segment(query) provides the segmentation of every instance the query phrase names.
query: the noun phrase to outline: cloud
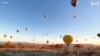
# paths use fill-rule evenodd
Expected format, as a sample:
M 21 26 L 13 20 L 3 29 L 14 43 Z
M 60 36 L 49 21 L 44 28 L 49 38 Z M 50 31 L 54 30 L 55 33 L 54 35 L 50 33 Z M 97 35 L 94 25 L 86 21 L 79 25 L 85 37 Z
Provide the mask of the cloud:
M 94 6 L 99 6 L 100 4 L 100 2 L 98 1 L 93 2 L 95 1 L 91 1 L 91 5 Z
M 2 4 L 7 4 L 9 3 L 4 1 L 2 2 L 0 3 Z

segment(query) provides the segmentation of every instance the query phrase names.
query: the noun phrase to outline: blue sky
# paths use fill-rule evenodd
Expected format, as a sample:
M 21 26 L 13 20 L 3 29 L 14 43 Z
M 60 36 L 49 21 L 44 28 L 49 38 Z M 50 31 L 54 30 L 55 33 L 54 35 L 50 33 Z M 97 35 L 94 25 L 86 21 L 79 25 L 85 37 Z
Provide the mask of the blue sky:
M 5 34 L 9 35 L 6 37 L 9 38 L 9 36 L 13 36 L 13 38 L 9 41 L 19 42 L 17 41 L 24 42 L 32 42 L 34 38 L 35 41 L 33 42 L 38 43 L 45 43 L 47 39 L 48 41 L 49 39 L 50 43 L 64 43 L 62 39 L 62 38 L 59 37 L 60 35 L 65 36 L 63 35 L 68 35 L 68 34 L 72 35 L 74 39 L 73 43 L 76 43 L 76 40 L 79 40 L 78 44 L 79 43 L 97 44 L 98 44 L 100 39 L 95 35 L 100 32 L 100 14 L 100 6 L 93 6 L 92 7 L 91 2 L 94 2 L 94 0 L 80 0 L 78 4 L 75 8 L 71 6 L 70 1 L 71 0 L 0 0 L 0 41 L 5 41 L 9 40 L 7 39 L 2 36 Z M 46 14 L 47 18 L 48 19 L 44 19 L 44 14 Z M 48 37 L 46 34 L 43 38 L 43 34 L 45 34 L 48 33 Z M 76 17 L 74 20 L 73 15 L 76 15 Z M 25 31 L 26 26 L 28 29 L 28 31 Z M 19 33 L 16 33 L 17 28 L 19 31 Z M 83 40 L 85 39 L 89 39 L 87 41 Z M 94 40 L 93 37 L 96 37 Z M 100 2 L 99 0 L 98 0 L 99 4 Z

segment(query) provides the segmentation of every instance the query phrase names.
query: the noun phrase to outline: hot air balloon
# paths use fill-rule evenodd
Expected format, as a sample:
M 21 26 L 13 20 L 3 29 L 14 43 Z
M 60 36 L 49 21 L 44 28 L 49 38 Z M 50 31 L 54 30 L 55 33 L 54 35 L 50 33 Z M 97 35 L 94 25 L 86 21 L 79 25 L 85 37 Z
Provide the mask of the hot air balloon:
M 74 7 L 76 7 L 78 3 L 78 0 L 71 0 L 71 5 Z
M 75 41 L 78 42 L 78 40 Z
M 18 33 L 19 33 L 19 30 L 15 31 Z
M 48 39 L 47 42 L 48 43 L 49 43 Z
M 7 36 L 5 33 L 4 35 L 5 39 Z
M 76 19 L 76 15 L 73 15 L 73 18 Z
M 98 33 L 97 36 L 100 37 L 100 33 Z
M 33 36 L 33 41 L 34 43 L 35 39 Z
M 43 36 L 44 38 L 44 33 Z
M 27 27 L 25 29 L 27 32 Z
M 60 39 L 62 36 L 63 35 L 60 35 Z
M 63 40 L 65 43 L 66 44 L 69 46 L 72 42 L 73 41 L 73 37 L 70 35 L 65 35 L 63 38 Z
M 12 36 L 9 37 L 12 38 Z
M 87 39 L 84 40 L 87 41 Z
M 47 15 L 45 13 L 44 15 L 44 19 L 47 19 Z
M 48 33 L 45 34 L 48 36 Z

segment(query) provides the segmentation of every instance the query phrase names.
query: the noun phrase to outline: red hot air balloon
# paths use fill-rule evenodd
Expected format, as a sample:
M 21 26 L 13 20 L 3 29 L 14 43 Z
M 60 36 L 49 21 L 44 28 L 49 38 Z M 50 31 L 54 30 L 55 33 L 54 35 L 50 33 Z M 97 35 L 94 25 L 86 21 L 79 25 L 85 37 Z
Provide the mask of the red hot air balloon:
M 78 3 L 78 0 L 71 0 L 71 5 L 74 7 L 76 7 Z

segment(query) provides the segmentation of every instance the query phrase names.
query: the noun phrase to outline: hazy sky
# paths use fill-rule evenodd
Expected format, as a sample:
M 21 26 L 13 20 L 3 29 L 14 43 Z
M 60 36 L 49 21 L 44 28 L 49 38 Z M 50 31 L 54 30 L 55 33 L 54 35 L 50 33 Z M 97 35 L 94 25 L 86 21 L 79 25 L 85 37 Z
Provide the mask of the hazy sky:
M 63 43 L 63 38 L 64 37 L 60 38 L 60 35 L 65 36 L 63 35 L 68 35 L 68 34 L 72 35 L 74 39 L 73 43 L 76 43 L 76 40 L 79 40 L 78 44 L 79 43 L 97 44 L 99 44 L 100 40 L 98 36 L 97 38 L 97 33 L 99 33 L 100 31 L 100 5 L 95 6 L 91 5 L 91 2 L 98 1 L 100 4 L 100 0 L 80 0 L 76 8 L 72 7 L 70 3 L 70 0 L 0 0 L 0 41 L 7 41 L 9 38 L 9 36 L 13 36 L 13 38 L 9 40 L 16 42 L 16 41 L 27 42 L 32 42 L 34 38 L 34 42 L 37 43 L 46 43 L 47 39 L 48 41 L 49 39 L 50 43 Z M 7 34 L 7 37 L 5 38 L 2 36 L 5 34 Z M 48 16 L 47 17 L 47 19 L 44 19 L 44 15 Z M 28 30 L 26 32 L 25 29 L 27 26 Z M 76 15 L 76 18 L 73 18 L 73 15 Z M 17 28 L 19 31 L 19 33 L 16 32 Z M 48 34 L 48 35 L 45 34 L 49 33 Z M 94 36 L 95 38 L 95 39 L 93 38 Z M 87 39 L 87 41 L 84 40 Z M 44 33 L 44 37 L 43 35 Z

